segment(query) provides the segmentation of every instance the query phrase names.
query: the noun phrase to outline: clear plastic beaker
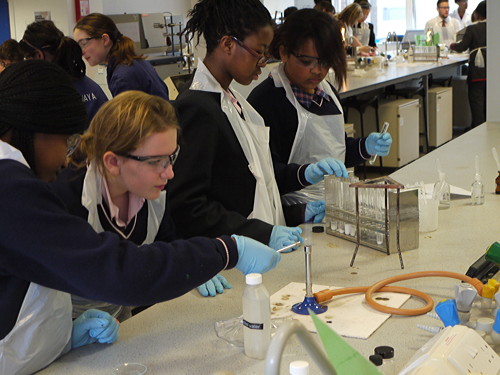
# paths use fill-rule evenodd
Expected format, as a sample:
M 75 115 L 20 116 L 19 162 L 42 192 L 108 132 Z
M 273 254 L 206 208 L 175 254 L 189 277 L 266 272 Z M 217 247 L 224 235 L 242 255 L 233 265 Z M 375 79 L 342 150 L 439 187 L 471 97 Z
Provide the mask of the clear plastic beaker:
M 419 199 L 419 231 L 422 233 L 431 232 L 437 230 L 438 226 L 438 214 L 439 200 L 435 199 Z

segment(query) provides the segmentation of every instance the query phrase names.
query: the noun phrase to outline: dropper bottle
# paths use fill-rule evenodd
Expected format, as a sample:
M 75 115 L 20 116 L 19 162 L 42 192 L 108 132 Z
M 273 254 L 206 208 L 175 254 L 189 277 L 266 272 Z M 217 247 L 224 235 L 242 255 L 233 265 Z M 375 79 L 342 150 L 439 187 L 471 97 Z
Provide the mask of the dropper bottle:
M 436 159 L 436 163 L 439 179 L 439 181 L 435 183 L 434 188 L 433 194 L 433 198 L 439 200 L 439 209 L 445 209 L 449 208 L 451 204 L 450 191 L 450 185 L 446 182 L 445 177 L 445 173 L 442 171 L 439 159 Z
M 476 169 L 474 181 L 472 184 L 471 189 L 471 204 L 474 205 L 483 205 L 484 203 L 484 186 L 481 180 L 481 176 L 479 166 L 479 157 L 477 154 L 475 157 L 475 169 Z

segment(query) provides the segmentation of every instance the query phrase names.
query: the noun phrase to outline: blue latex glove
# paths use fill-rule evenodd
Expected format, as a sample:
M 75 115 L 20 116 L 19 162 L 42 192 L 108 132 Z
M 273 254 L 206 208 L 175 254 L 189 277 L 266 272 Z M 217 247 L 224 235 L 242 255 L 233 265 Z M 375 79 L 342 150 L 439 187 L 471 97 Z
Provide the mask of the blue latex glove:
M 296 227 L 274 226 L 271 235 L 270 239 L 269 246 L 275 250 L 278 250 L 282 248 L 297 242 L 304 242 L 304 239 L 300 235 L 302 232 L 302 228 Z M 285 252 L 290 252 L 297 249 L 297 247 L 284 251 Z
M 269 247 L 259 242 L 247 237 L 235 235 L 231 237 L 236 241 L 239 257 L 238 261 L 235 267 L 237 269 L 244 274 L 255 273 L 264 273 L 274 268 L 281 259 L 281 255 Z
M 318 161 L 320 162 L 310 164 L 305 171 L 305 177 L 308 182 L 312 184 L 316 184 L 324 179 L 324 175 L 335 175 L 338 177 L 342 177 L 347 178 L 348 176 L 346 168 L 342 161 L 329 157 Z
M 376 154 L 380 156 L 386 156 L 389 154 L 392 142 L 392 138 L 390 133 L 381 133 L 373 132 L 366 138 L 365 147 L 368 153 L 372 155 Z
M 210 296 L 216 296 L 217 293 L 222 294 L 225 289 L 231 289 L 232 285 L 228 282 L 226 278 L 218 274 L 212 278 L 212 279 L 201 285 L 197 288 L 200 294 L 205 297 Z
M 73 326 L 71 340 L 71 345 L 72 349 L 85 345 L 97 342 L 102 343 L 114 343 L 118 338 L 119 323 L 115 318 L 106 312 L 94 309 L 91 309 L 86 311 L 73 321 Z
M 318 200 L 320 201 L 316 201 L 308 202 L 306 206 L 305 215 L 305 222 L 307 222 L 320 223 L 323 219 L 325 216 L 325 211 L 326 205 L 324 200 Z

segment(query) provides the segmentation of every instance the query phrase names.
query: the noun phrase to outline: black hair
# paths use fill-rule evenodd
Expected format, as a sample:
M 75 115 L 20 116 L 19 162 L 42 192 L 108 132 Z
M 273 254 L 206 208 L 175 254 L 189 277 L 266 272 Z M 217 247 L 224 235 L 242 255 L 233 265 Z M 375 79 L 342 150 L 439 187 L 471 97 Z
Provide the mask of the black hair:
M 15 39 L 9 39 L 5 41 L 0 45 L 0 60 L 8 60 L 14 63 L 19 62 L 24 60 L 24 55 L 19 44 Z
M 305 42 L 310 39 L 313 41 L 318 54 L 319 59 L 326 62 L 332 67 L 335 72 L 335 76 L 336 84 L 340 87 L 345 80 L 346 74 L 346 54 L 338 21 L 327 14 L 313 9 L 301 9 L 285 19 L 284 23 L 277 28 L 270 50 L 271 54 L 276 58 L 280 58 L 279 51 L 280 46 L 284 47 L 287 54 L 292 53 L 296 53 Z
M 370 10 L 372 6 L 371 5 L 368 0 L 355 0 L 354 3 L 356 3 L 360 5 L 362 9 L 368 9 Z
M 335 9 L 331 2 L 325 0 L 321 0 L 317 2 L 313 9 L 315 9 L 319 11 L 329 12 L 333 14 L 335 14 Z
M 449 0 L 438 0 L 437 3 L 437 7 L 439 7 L 439 4 L 444 3 L 442 2 L 447 2 L 448 4 Z
M 47 51 L 53 56 L 53 62 L 60 66 L 75 80 L 80 79 L 86 75 L 86 67 L 82 57 L 82 52 L 80 46 L 71 38 L 64 36 L 63 32 L 56 27 L 53 21 L 47 20 L 35 22 L 27 26 L 26 30 L 20 43 L 20 46 L 24 53 L 25 57 L 32 58 L 36 55 L 36 50 Z
M 269 12 L 265 7 L 260 0 L 200 0 L 188 13 L 189 20 L 183 32 L 191 40 L 197 34 L 197 44 L 199 44 L 200 37 L 202 34 L 206 42 L 207 54 L 210 54 L 216 47 L 220 39 L 224 36 L 233 36 L 241 40 L 254 33 L 259 29 L 268 25 L 273 25 L 273 21 Z
M 485 19 L 487 18 L 486 5 L 486 1 L 484 0 L 479 3 L 474 11 L 474 12 L 482 18 Z
M 36 171 L 33 141 L 35 133 L 70 135 L 84 131 L 88 125 L 87 115 L 80 96 L 74 88 L 67 74 L 58 65 L 42 60 L 28 60 L 9 65 L 0 75 L 0 137 L 9 132 L 11 136 L 9 143 L 21 151 L 29 165 Z
M 284 11 L 284 15 L 285 19 L 287 17 L 298 10 L 298 8 L 294 6 L 293 6 L 286 8 Z

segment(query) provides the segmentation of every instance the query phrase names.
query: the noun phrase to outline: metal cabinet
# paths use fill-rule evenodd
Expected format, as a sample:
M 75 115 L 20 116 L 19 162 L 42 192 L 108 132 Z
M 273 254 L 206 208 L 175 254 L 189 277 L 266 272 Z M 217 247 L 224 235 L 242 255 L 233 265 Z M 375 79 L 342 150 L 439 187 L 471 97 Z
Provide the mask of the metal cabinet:
M 437 147 L 452 139 L 453 133 L 453 89 L 450 87 L 435 87 L 428 90 L 429 116 L 429 145 L 432 147 Z

